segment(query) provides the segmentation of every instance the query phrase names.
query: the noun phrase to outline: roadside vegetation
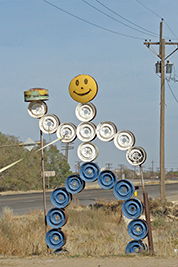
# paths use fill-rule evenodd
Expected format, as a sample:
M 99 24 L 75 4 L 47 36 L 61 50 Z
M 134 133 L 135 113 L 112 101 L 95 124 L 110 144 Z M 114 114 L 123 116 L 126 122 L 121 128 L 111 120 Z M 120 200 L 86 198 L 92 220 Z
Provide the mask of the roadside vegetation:
M 1 173 L 0 174 L 0 192 L 5 191 L 17 191 L 38 190 L 42 189 L 41 172 L 41 156 L 40 152 L 35 152 L 40 148 L 37 145 L 31 152 L 27 151 L 24 147 L 19 147 L 18 145 L 21 141 L 17 138 L 13 136 L 2 134 L 0 131 L 0 146 L 7 146 L 0 148 L 0 169 L 22 158 L 24 159 L 21 162 L 14 166 Z M 63 184 L 66 178 L 71 174 L 70 167 L 66 160 L 65 156 L 59 151 L 55 145 L 51 145 L 50 147 L 45 149 L 44 151 L 45 167 L 45 171 L 55 171 L 55 177 L 49 178 L 50 188 L 54 188 Z
M 67 235 L 67 242 L 60 253 L 57 255 L 63 255 L 75 257 L 82 256 L 118 256 L 125 255 L 125 249 L 127 244 L 131 239 L 127 231 L 127 224 L 122 213 L 122 201 L 110 202 L 98 201 L 96 204 L 89 207 L 81 206 L 76 203 L 72 203 L 66 210 L 69 218 L 67 223 L 62 229 Z M 47 250 L 45 240 L 44 219 L 42 211 L 33 211 L 27 215 L 15 216 L 10 208 L 4 208 L 2 217 L 0 220 L 0 255 L 11 256 L 19 256 L 23 257 L 35 255 L 47 255 Z M 167 203 L 165 207 L 163 208 L 159 200 L 149 200 L 152 223 L 152 228 L 155 256 L 168 257 L 178 256 L 178 205 L 174 205 L 171 203 Z M 147 237 L 142 241 L 147 244 Z M 53 255 L 53 249 L 48 251 Z M 150 255 L 146 251 L 143 255 Z

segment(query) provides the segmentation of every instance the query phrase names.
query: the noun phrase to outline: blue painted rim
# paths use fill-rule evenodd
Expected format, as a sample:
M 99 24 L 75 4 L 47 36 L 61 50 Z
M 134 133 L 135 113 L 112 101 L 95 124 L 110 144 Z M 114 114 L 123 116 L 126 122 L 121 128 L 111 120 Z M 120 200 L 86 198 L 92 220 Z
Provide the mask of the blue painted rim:
M 133 196 L 135 191 L 135 188 L 132 182 L 128 180 L 124 179 L 117 181 L 114 186 L 113 191 L 114 195 L 120 200 L 126 200 Z
M 46 216 L 46 219 L 49 226 L 53 228 L 60 228 L 65 225 L 67 221 L 67 217 L 65 211 L 63 209 L 53 208 L 49 210 Z
M 143 239 L 147 236 L 148 232 L 148 229 L 147 225 L 145 221 L 140 219 L 135 219 L 131 221 L 128 225 L 128 232 L 131 238 L 133 238 L 135 240 L 139 240 Z
M 70 175 L 72 176 L 68 176 L 65 181 L 65 186 L 68 192 L 72 194 L 80 193 L 84 188 L 85 186 L 85 181 L 81 179 L 79 175 Z
M 62 187 L 60 188 L 58 188 L 54 189 L 54 190 L 51 195 L 51 202 L 55 207 L 59 208 L 63 208 L 67 207 L 70 203 L 72 199 L 72 195 L 65 189 L 67 188 Z
M 116 181 L 116 177 L 114 173 L 112 171 L 108 170 L 103 170 L 105 171 L 101 171 L 98 178 L 98 184 L 104 189 L 111 189 L 113 188 Z
M 132 253 L 139 253 L 147 249 L 146 245 L 140 240 L 137 241 L 133 240 L 129 242 L 126 247 L 126 252 L 127 254 Z
M 130 199 L 129 199 L 124 202 L 122 206 L 122 211 L 125 217 L 129 218 L 130 219 L 135 219 L 139 217 L 140 217 L 143 212 L 143 206 L 142 202 L 138 199 L 134 198 Z
M 63 232 L 59 229 L 58 230 L 56 229 L 53 229 L 49 230 L 46 234 L 46 235 L 45 239 L 46 243 L 50 248 L 55 249 L 57 250 L 61 248 L 65 245 L 66 241 L 66 238 Z
M 82 180 L 84 180 L 86 182 L 93 182 L 97 180 L 99 175 L 100 170 L 99 166 L 95 163 L 91 162 L 85 162 L 87 163 L 83 163 L 80 168 L 79 173 L 80 176 Z

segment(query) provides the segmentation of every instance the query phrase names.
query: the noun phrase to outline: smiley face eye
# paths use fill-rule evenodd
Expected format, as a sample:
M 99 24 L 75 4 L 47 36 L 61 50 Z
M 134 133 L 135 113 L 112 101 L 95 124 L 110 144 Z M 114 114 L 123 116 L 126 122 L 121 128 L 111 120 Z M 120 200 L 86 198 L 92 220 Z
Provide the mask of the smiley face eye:
M 76 80 L 75 83 L 77 87 L 79 84 L 79 80 Z
M 84 83 L 87 84 L 88 83 L 88 79 L 84 79 Z

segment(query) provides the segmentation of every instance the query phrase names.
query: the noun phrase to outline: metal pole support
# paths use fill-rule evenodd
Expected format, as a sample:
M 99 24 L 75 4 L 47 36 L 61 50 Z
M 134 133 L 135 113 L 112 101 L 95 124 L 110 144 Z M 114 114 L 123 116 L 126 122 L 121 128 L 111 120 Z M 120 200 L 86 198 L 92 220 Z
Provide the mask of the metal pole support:
M 40 134 L 41 150 L 41 172 L 42 180 L 43 196 L 43 200 L 44 212 L 45 228 L 45 234 L 47 233 L 48 229 L 46 217 L 47 214 L 46 209 L 46 199 L 45 184 L 44 168 L 44 158 L 43 143 L 43 135 L 41 130 L 40 129 Z M 49 248 L 47 244 L 47 251 L 49 254 Z
M 153 240 L 152 235 L 151 224 L 150 215 L 149 208 L 148 197 L 148 193 L 145 193 L 144 191 L 143 195 L 145 210 L 145 215 L 148 228 L 148 242 L 149 250 L 151 253 L 152 256 L 154 253 Z
M 145 216 L 148 228 L 148 242 L 149 250 L 152 256 L 154 253 L 153 240 L 152 235 L 151 224 L 150 215 L 148 199 L 148 193 L 145 192 L 144 182 L 143 175 L 142 166 L 140 166 L 140 171 L 141 175 L 142 185 L 143 196 L 145 212 Z

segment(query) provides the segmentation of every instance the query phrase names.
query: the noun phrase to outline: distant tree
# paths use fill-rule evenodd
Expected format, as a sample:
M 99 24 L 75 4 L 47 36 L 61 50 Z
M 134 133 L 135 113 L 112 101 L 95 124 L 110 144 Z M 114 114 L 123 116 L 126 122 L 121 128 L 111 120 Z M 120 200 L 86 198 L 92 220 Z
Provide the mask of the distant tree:
M 0 146 L 9 145 L 4 148 L 0 148 L 0 169 L 20 159 L 24 159 L 21 162 L 1 173 L 0 174 L 0 191 L 15 190 L 20 190 L 41 189 L 41 166 L 39 154 L 35 153 L 34 154 L 35 150 L 32 152 L 27 151 L 25 148 L 17 146 L 21 141 L 16 137 L 8 135 L 2 134 L 0 131 Z
M 70 172 L 70 167 L 68 163 L 67 162 L 66 157 L 58 150 L 56 145 L 52 145 L 47 149 L 45 151 L 45 164 L 44 162 L 45 167 L 45 171 L 55 171 L 55 176 L 49 178 L 50 187 L 54 188 L 64 184 L 65 180 L 68 176 L 72 174 L 71 170 Z
M 0 174 L 0 191 L 15 190 L 13 191 L 22 190 L 37 190 L 42 189 L 41 168 L 41 156 L 40 152 L 35 153 L 39 147 L 33 148 L 33 150 L 29 152 L 24 147 L 20 147 L 17 145 L 21 142 L 17 137 L 3 134 L 0 131 L 0 146 L 8 145 L 8 147 L 0 148 L 0 169 L 20 159 L 24 159 L 14 166 L 6 170 Z M 58 186 L 63 183 L 66 177 L 71 174 L 70 167 L 67 163 L 65 157 L 59 151 L 56 146 L 52 146 L 47 149 L 44 149 L 45 161 L 45 170 L 53 170 L 56 172 L 56 176 L 52 178 L 50 183 L 52 187 Z

